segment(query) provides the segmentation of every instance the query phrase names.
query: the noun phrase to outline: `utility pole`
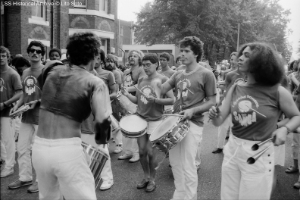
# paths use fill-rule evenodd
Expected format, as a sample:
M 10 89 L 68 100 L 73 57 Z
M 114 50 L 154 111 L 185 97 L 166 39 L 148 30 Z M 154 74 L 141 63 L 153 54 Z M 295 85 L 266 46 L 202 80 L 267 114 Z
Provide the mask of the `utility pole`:
M 237 41 L 237 46 L 236 51 L 240 50 L 239 49 L 239 45 L 240 35 L 240 23 L 238 23 L 238 28 Z

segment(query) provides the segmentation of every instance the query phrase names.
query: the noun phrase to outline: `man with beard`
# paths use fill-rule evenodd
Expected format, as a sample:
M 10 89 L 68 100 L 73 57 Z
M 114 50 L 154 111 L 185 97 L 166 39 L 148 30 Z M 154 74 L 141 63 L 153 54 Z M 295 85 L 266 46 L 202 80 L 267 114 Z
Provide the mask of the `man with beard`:
M 108 54 L 106 58 L 106 63 L 105 67 L 107 70 L 112 72 L 116 81 L 116 85 L 115 85 L 117 92 L 121 88 L 122 82 L 122 77 L 121 73 L 117 68 L 117 57 L 111 54 Z M 119 122 L 122 116 L 123 116 L 127 113 L 126 112 L 121 106 L 118 100 L 116 100 L 116 99 L 112 101 L 112 107 L 113 115 L 116 119 Z M 116 147 L 114 151 L 112 152 L 116 153 L 116 154 L 121 152 L 122 150 L 122 135 L 121 131 L 118 126 L 115 131 L 114 129 L 113 139 L 114 138 L 116 143 Z
M 38 128 L 39 120 L 39 113 L 41 94 L 42 94 L 41 87 L 37 79 L 40 75 L 44 67 L 42 64 L 42 58 L 45 53 L 45 47 L 41 42 L 37 41 L 33 41 L 28 45 L 27 51 L 31 65 L 31 67 L 23 71 L 22 81 L 23 89 L 23 94 L 20 99 L 14 107 L 12 111 L 16 111 L 21 105 L 28 104 L 30 105 L 30 109 L 22 114 L 22 119 L 17 146 L 18 157 L 19 171 L 19 179 L 9 184 L 8 189 L 15 189 L 29 185 L 31 185 L 28 189 L 28 193 L 34 193 L 39 191 L 37 181 L 33 183 L 33 171 L 31 157 L 31 146 L 33 142 L 33 139 L 36 134 Z
M 1 159 L 5 159 L 5 165 L 1 172 L 1 178 L 3 178 L 13 174 L 14 173 L 15 155 L 15 147 L 13 120 L 9 117 L 9 113 L 13 103 L 17 101 L 22 93 L 22 86 L 21 82 L 20 77 L 17 72 L 8 65 L 8 61 L 10 57 L 10 53 L 8 49 L 3 46 L 0 46 L 0 71 L 1 69 L 0 78 L 0 111 L 1 111 L 0 115 L 1 123 L 0 127 L 1 133 Z
M 139 78 L 146 76 L 146 75 L 142 67 L 141 68 L 142 62 L 143 54 L 141 51 L 135 50 L 131 50 L 128 55 L 128 60 L 130 67 L 130 69 L 126 70 L 124 73 L 124 77 L 126 80 L 131 79 L 132 83 L 132 85 L 136 85 L 138 81 Z M 118 160 L 123 160 L 128 159 L 130 158 L 129 162 L 133 163 L 139 161 L 139 155 L 137 141 L 136 139 L 129 138 L 123 137 L 123 155 L 119 156 Z M 126 90 L 129 92 L 133 95 L 135 95 L 135 93 L 136 89 L 132 86 L 131 86 Z

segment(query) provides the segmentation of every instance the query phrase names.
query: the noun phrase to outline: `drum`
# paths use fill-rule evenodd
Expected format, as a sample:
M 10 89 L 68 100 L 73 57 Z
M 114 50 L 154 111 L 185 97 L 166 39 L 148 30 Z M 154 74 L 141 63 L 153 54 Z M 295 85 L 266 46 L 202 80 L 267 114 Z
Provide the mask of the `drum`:
M 151 134 L 149 139 L 156 148 L 165 153 L 166 153 L 171 149 L 185 137 L 189 130 L 189 124 L 188 120 L 182 121 L 182 117 L 176 116 L 167 116 L 162 122 Z
M 17 110 L 9 115 L 11 118 L 14 118 L 21 115 L 23 113 L 27 111 L 30 107 L 29 105 L 24 105 L 22 106 Z
M 122 108 L 124 108 L 129 114 L 133 114 L 136 113 L 137 109 L 137 105 L 133 103 L 125 96 L 120 92 L 117 95 L 117 99 L 119 102 Z
M 127 115 L 120 119 L 119 125 L 121 129 L 121 131 L 125 137 L 134 138 L 139 137 L 145 134 L 146 132 L 147 126 L 147 122 L 143 119 L 137 115 Z
M 97 148 L 84 142 L 82 142 L 82 146 L 86 154 L 88 155 L 89 159 L 89 166 L 94 177 L 95 181 L 95 187 L 97 188 L 99 185 L 101 181 L 101 175 L 100 177 L 103 168 L 105 164 L 108 159 L 108 155 L 104 152 Z

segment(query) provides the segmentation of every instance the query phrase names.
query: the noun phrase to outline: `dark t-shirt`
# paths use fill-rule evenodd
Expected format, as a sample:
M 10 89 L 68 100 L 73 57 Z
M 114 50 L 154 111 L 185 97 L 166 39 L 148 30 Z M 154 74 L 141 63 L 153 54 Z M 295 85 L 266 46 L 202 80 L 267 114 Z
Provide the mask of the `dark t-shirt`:
M 176 101 L 174 105 L 174 112 L 179 112 L 179 106 L 181 103 L 180 95 L 180 91 L 182 91 L 183 106 L 183 110 L 196 107 L 202 104 L 206 97 L 212 96 L 216 95 L 216 82 L 213 72 L 199 65 L 196 69 L 188 73 L 184 71 L 178 71 L 167 81 L 173 89 L 175 87 L 177 91 Z M 199 126 L 203 126 L 203 117 L 202 113 L 198 113 L 193 116 L 191 120 L 193 122 Z
M 232 122 L 233 122 L 232 132 L 236 137 L 247 140 L 256 141 L 263 141 L 271 137 L 273 131 L 275 131 L 277 122 L 281 113 L 279 106 L 279 98 L 278 85 L 272 86 L 273 87 L 260 86 L 256 84 L 250 86 L 248 85 L 238 85 L 234 89 L 232 96 L 231 107 Z
M 0 103 L 4 102 L 10 99 L 14 96 L 15 92 L 22 89 L 21 79 L 19 75 L 15 70 L 10 67 L 8 67 L 7 70 L 3 71 L 1 71 L 0 76 Z M 9 117 L 9 114 L 11 107 L 9 107 L 2 110 L 1 109 L 0 116 L 3 117 Z
M 156 121 L 160 119 L 161 119 L 164 110 L 164 106 L 153 102 L 149 102 L 145 97 L 145 96 L 141 94 L 141 90 L 145 95 L 149 96 L 153 96 L 157 98 L 160 98 L 158 88 L 157 89 L 155 85 L 159 80 L 160 84 L 162 84 L 167 81 L 167 77 L 164 76 L 160 74 L 158 74 L 155 78 L 150 81 L 147 77 L 143 77 L 138 80 L 138 87 L 140 91 L 136 91 L 137 102 L 138 106 L 137 109 L 137 113 L 143 118 L 148 121 Z
M 170 78 L 176 71 L 171 69 L 170 67 L 170 69 L 166 71 L 161 71 L 163 70 L 158 71 L 158 73 L 163 75 L 167 77 L 168 78 Z
M 45 66 L 43 66 L 36 69 L 32 69 L 32 67 L 29 68 L 23 71 L 22 81 L 24 100 L 24 104 L 33 101 L 42 99 L 41 98 L 42 92 L 40 84 L 37 79 L 41 74 L 44 67 Z M 22 118 L 22 122 L 25 123 L 38 125 L 40 103 L 38 102 L 34 108 L 23 113 Z
M 103 69 L 101 70 L 96 70 L 98 74 L 97 76 L 103 80 L 108 88 L 116 83 L 115 80 L 114 74 L 111 72 Z

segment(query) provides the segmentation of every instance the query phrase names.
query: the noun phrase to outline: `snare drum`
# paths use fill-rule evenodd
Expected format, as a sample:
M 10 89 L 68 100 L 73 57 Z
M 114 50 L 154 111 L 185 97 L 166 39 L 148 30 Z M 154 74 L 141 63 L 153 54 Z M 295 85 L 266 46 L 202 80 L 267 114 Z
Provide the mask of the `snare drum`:
M 146 133 L 147 125 L 147 121 L 146 121 L 137 115 L 127 115 L 120 119 L 119 125 L 121 129 L 121 131 L 125 137 L 134 138 L 139 137 L 145 134 Z
M 133 114 L 136 113 L 137 109 L 137 105 L 133 103 L 125 96 L 120 92 L 117 95 L 117 99 L 119 102 L 122 108 L 126 110 L 129 114 Z
M 95 180 L 95 187 L 97 188 L 99 185 L 101 181 L 101 175 L 100 177 L 103 168 L 105 164 L 108 159 L 108 155 L 104 152 L 97 148 L 84 142 L 82 142 L 82 146 L 86 154 L 88 155 L 89 159 L 89 163 L 88 163 Z
M 155 147 L 162 151 L 166 153 L 171 149 L 185 137 L 189 130 L 189 124 L 188 120 L 182 121 L 181 122 L 182 117 L 176 116 L 167 116 L 162 122 L 151 134 L 149 139 Z

